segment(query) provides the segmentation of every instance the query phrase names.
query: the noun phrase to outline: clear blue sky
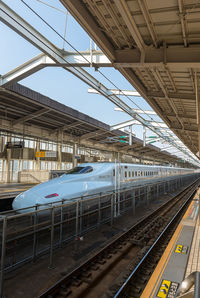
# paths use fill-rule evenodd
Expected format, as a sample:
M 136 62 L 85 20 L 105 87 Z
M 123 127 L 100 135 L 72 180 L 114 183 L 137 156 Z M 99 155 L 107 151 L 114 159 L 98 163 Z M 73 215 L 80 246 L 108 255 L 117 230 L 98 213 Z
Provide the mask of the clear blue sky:
M 71 74 L 61 68 L 46 68 L 36 73 L 21 81 L 20 83 L 56 100 L 106 123 L 112 125 L 132 118 L 122 112 L 118 112 L 114 111 L 114 105 L 102 96 L 88 93 L 88 86 Z M 0 74 L 4 74 L 23 63 L 39 54 L 41 52 L 1 22 L 0 24 L 1 40 L 0 54 L 1 58 L 0 70 Z M 59 48 L 63 48 L 63 40 L 52 31 L 19 0 L 4 0 L 5 3 L 26 20 Z M 25 2 L 31 6 L 38 13 L 63 36 L 66 17 L 65 14 L 49 7 L 36 0 L 25 0 Z M 70 14 L 68 17 L 66 39 L 78 50 L 85 50 L 89 49 L 90 43 L 90 38 L 74 19 Z M 109 68 L 100 70 L 117 85 L 121 89 L 133 90 L 133 88 L 123 77 L 118 71 Z M 115 88 L 111 84 L 104 79 L 100 74 L 90 69 L 86 69 L 109 88 Z M 65 11 L 65 9 L 58 0 L 40 0 Z M 148 109 L 149 107 L 142 98 L 131 98 L 144 109 Z M 136 135 L 141 137 L 141 129 L 135 126 Z M 72 50 L 68 45 L 64 45 L 66 50 Z M 132 103 L 131 107 L 135 107 Z

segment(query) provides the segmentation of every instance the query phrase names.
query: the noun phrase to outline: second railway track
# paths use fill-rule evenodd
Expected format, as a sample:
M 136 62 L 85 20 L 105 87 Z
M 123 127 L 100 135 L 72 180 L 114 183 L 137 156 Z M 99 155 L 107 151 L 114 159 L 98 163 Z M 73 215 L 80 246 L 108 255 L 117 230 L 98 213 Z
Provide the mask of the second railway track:
M 66 276 L 61 280 L 40 296 L 40 298 L 49 297 L 54 297 L 58 298 L 65 297 L 113 297 L 116 293 L 116 297 L 126 297 L 124 282 L 128 283 L 130 275 L 134 275 L 135 284 L 133 290 L 129 290 L 129 296 L 131 292 L 131 297 L 139 297 L 154 268 L 168 243 L 188 204 L 193 194 L 200 182 L 197 180 L 186 189 L 160 207 L 155 211 L 140 221 L 85 262 Z M 145 274 L 142 273 L 141 265 L 146 255 L 149 255 L 146 264 Z M 153 249 L 157 243 L 158 246 L 155 252 Z M 165 232 L 165 237 L 160 237 Z

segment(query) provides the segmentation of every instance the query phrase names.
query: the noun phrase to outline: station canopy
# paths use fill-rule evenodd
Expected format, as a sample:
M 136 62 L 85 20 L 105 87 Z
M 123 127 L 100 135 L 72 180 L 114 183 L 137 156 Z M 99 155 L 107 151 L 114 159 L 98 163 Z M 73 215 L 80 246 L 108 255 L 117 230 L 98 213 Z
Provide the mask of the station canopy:
M 143 141 L 135 137 L 132 138 L 133 142 L 130 147 L 128 140 L 128 134 L 119 130 L 110 130 L 110 126 L 89 116 L 62 104 L 50 98 L 28 88 L 20 84 L 16 83 L 4 88 L 0 86 L 0 129 L 2 132 L 32 137 L 38 139 L 61 142 L 69 142 L 76 143 L 80 146 L 113 152 L 120 152 L 139 159 L 154 161 L 160 163 L 176 163 L 181 164 L 180 159 L 150 144 L 143 147 Z
M 169 0 L 165 1 L 155 0 L 114 0 L 110 1 L 104 0 L 60 0 L 66 8 L 76 19 L 91 37 L 109 59 L 114 67 L 119 70 L 145 99 L 169 127 L 196 156 L 200 150 L 200 113 L 199 90 L 200 56 L 200 36 L 199 32 L 200 24 L 200 2 L 195 0 Z

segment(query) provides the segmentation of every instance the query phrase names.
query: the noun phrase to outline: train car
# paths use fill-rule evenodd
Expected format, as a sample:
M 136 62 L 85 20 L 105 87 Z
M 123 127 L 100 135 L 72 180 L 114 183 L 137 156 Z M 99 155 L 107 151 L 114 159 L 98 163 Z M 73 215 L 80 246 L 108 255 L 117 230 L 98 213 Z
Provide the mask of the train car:
M 29 211 L 33 211 L 33 208 L 27 208 L 36 205 L 41 209 L 44 208 L 44 204 L 53 203 L 57 203 L 63 200 L 70 201 L 71 199 L 94 194 L 101 192 L 105 192 L 116 189 L 127 187 L 133 185 L 141 185 L 151 181 L 154 182 L 162 177 L 182 175 L 194 172 L 195 169 L 166 167 L 162 166 L 152 166 L 135 164 L 117 163 L 83 163 L 68 171 L 60 177 L 56 178 L 40 184 L 18 195 L 14 200 L 12 206 L 14 210 L 25 208 L 29 209 L 18 211 L 22 213 Z

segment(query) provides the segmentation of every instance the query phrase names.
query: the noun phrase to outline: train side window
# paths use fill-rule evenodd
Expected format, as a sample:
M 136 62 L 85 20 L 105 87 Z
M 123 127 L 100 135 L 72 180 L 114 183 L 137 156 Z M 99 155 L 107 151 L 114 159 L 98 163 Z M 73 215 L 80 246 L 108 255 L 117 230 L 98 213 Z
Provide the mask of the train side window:
M 126 170 L 124 174 L 125 178 L 127 177 L 127 174 Z
M 137 178 L 137 172 L 136 170 L 135 175 Z
M 115 169 L 113 169 L 113 176 L 115 176 Z
M 84 174 L 89 173 L 93 171 L 93 168 L 91 166 L 81 167 L 78 166 L 78 167 L 73 168 L 73 169 L 66 171 L 65 175 L 66 173 L 66 175 L 69 174 Z
M 129 170 L 129 177 L 131 177 L 131 172 Z
M 134 177 L 134 171 L 132 171 L 132 177 Z

